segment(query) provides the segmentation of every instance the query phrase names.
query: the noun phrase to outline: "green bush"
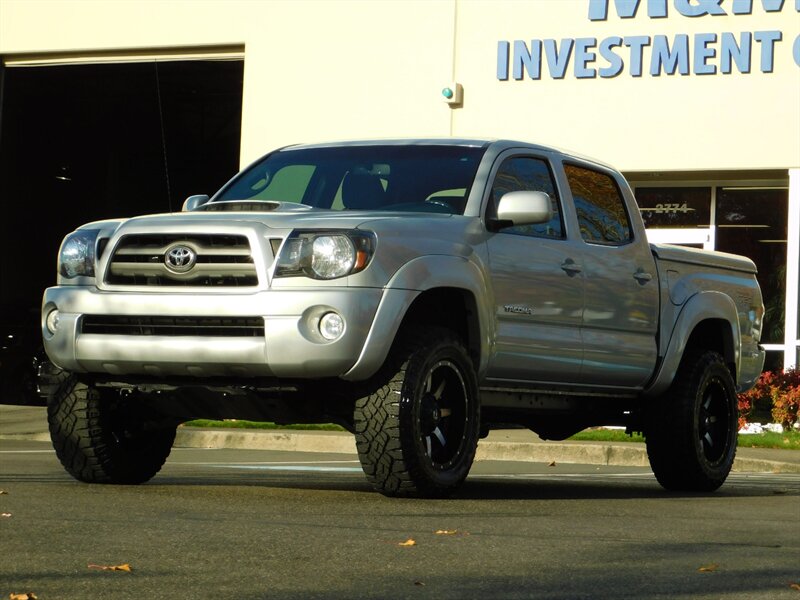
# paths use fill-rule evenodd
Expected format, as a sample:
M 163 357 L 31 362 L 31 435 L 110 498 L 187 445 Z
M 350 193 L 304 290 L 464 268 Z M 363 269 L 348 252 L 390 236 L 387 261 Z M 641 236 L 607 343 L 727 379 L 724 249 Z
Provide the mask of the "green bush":
M 738 396 L 739 420 L 739 427 L 742 428 L 754 415 L 763 414 L 768 410 L 773 421 L 780 424 L 786 429 L 793 427 L 800 419 L 800 370 L 793 368 L 787 371 L 775 372 L 763 372 L 752 389 Z

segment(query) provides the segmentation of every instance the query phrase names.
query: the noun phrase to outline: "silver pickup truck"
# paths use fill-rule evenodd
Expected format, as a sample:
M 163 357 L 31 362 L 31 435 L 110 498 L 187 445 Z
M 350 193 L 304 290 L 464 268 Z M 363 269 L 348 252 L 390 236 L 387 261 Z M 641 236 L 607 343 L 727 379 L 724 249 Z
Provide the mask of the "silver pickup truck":
M 651 465 L 659 482 L 669 490 L 715 490 L 727 479 L 736 451 L 737 393 L 749 389 L 761 371 L 765 354 L 759 344 L 764 309 L 753 262 L 743 257 L 649 243 L 632 192 L 623 177 L 609 166 L 551 148 L 512 141 L 462 140 L 403 140 L 290 146 L 270 153 L 241 172 L 213 196 L 190 196 L 182 212 L 86 224 L 64 238 L 58 261 L 58 286 L 45 290 L 42 314 L 43 343 L 53 363 L 72 374 L 48 403 L 51 438 L 61 462 L 74 477 L 85 482 L 142 483 L 156 474 L 168 457 L 178 424 L 192 418 L 236 418 L 290 423 L 335 422 L 354 433 L 363 471 L 377 490 L 389 496 L 446 496 L 467 477 L 479 440 L 492 428 L 511 425 L 529 428 L 545 439 L 564 439 L 589 426 L 616 425 L 644 433 Z

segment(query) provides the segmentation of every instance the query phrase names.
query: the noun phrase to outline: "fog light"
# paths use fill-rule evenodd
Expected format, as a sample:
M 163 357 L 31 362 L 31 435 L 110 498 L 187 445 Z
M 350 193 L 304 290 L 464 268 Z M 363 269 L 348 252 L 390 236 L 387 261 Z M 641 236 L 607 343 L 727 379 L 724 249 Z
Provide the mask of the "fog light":
M 328 312 L 322 316 L 319 322 L 319 330 L 321 335 L 327 340 L 336 340 L 343 334 L 345 327 L 345 323 L 342 316 L 334 312 Z
M 55 309 L 49 312 L 46 318 L 45 324 L 47 329 L 50 334 L 55 334 L 58 328 L 60 317 L 59 310 Z

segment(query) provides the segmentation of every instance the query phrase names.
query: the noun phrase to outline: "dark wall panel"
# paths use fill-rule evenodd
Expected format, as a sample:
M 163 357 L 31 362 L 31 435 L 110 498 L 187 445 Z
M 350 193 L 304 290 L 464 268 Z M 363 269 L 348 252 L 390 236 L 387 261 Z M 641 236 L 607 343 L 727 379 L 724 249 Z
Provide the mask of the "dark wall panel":
M 212 193 L 238 170 L 241 121 L 243 61 L 177 61 L 163 62 L 12 68 L 2 69 L 2 97 L 0 101 L 0 234 L 3 244 L 0 254 L 0 333 L 5 347 L 26 337 L 24 344 L 37 343 L 38 313 L 43 288 L 55 283 L 56 253 L 63 236 L 84 222 L 180 209 L 184 197 L 194 193 Z M 0 357 L 0 377 L 10 361 Z

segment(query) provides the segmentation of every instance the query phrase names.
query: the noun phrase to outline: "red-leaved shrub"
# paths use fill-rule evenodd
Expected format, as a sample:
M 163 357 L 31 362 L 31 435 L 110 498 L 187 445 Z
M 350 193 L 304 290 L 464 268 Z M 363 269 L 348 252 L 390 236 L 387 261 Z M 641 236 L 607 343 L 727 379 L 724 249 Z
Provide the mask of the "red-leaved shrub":
M 769 411 L 774 422 L 781 424 L 786 429 L 793 427 L 800 419 L 800 370 L 793 368 L 787 371 L 777 372 L 765 372 L 760 375 L 754 387 L 750 390 L 738 396 L 739 420 L 739 427 L 742 428 L 754 414 Z

